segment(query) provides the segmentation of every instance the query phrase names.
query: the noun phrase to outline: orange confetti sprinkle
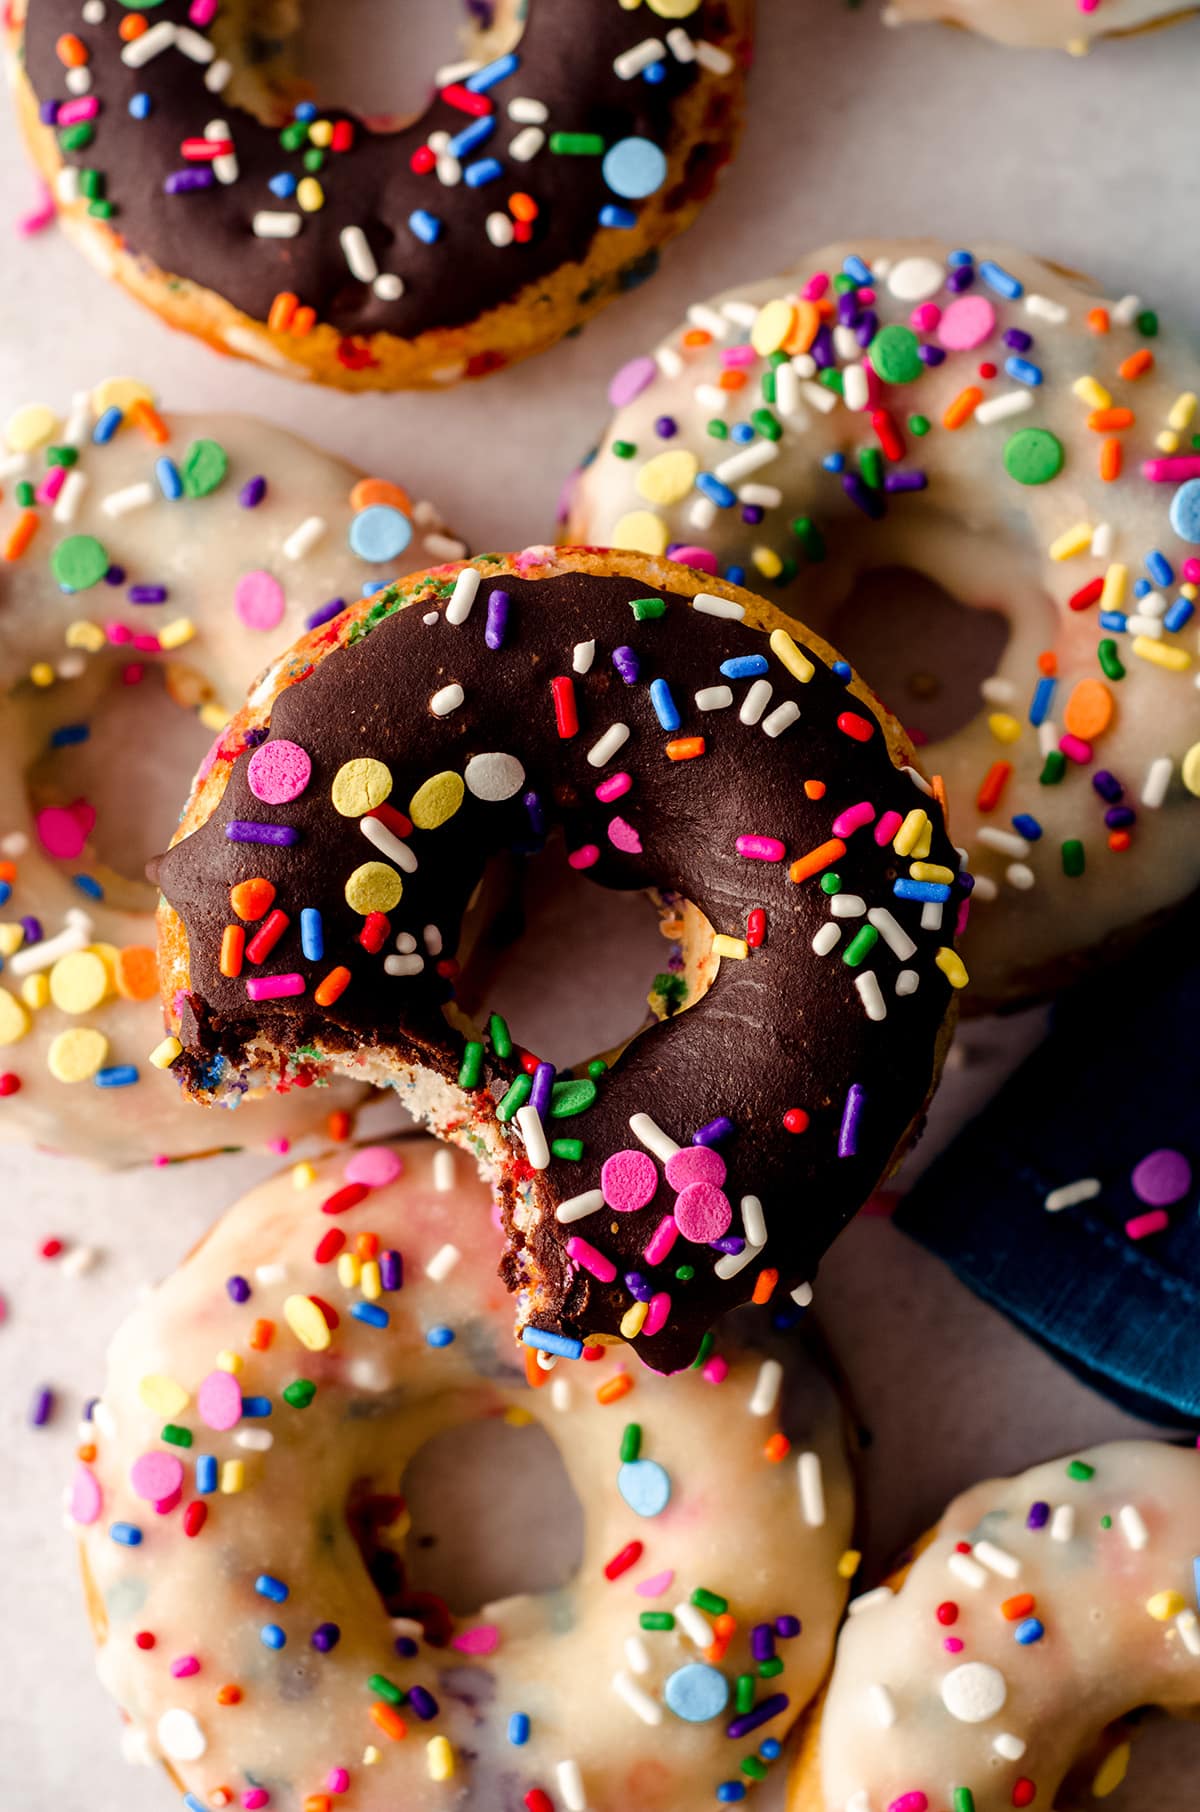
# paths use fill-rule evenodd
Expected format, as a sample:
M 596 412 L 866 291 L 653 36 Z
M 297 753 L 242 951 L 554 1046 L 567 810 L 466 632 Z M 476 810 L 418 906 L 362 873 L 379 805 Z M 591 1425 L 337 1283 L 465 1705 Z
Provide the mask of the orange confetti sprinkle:
M 128 1000 L 146 1000 L 154 998 L 157 993 L 157 972 L 155 951 L 151 946 L 129 945 L 118 950 L 113 966 L 114 983 L 119 994 Z
M 143 35 L 149 28 L 148 22 L 141 14 L 128 14 L 122 19 L 118 29 L 118 34 L 123 41 L 128 43 Z
M 1068 732 L 1086 742 L 1091 742 L 1104 733 L 1111 723 L 1115 706 L 1112 692 L 1103 680 L 1087 678 L 1078 682 L 1072 690 L 1066 703 L 1063 721 Z
M 368 477 L 357 481 L 350 493 L 350 506 L 356 512 L 377 505 L 384 505 L 394 508 L 407 515 L 411 513 L 412 505 L 408 494 L 403 487 L 389 480 Z

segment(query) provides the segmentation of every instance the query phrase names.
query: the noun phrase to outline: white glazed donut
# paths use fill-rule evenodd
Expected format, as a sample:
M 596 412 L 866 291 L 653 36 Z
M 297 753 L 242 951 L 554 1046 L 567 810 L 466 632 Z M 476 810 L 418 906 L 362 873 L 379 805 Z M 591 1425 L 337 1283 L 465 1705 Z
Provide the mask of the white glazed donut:
M 591 1362 L 546 1371 L 531 1352 L 524 1375 L 511 1343 L 509 1298 L 495 1271 L 502 1240 L 470 1160 L 423 1136 L 286 1173 L 248 1194 L 118 1332 L 71 1493 L 103 1678 L 150 1753 L 166 1763 L 192 1812 L 228 1806 L 284 1812 L 417 1812 L 453 1805 L 658 1812 L 741 1798 L 778 1756 L 781 1739 L 826 1672 L 845 1589 L 853 1495 L 835 1390 L 773 1335 L 721 1336 L 700 1368 L 667 1381 L 645 1371 L 621 1343 L 591 1349 Z M 533 1466 L 550 1436 L 583 1511 L 579 1567 L 559 1588 L 508 1597 L 464 1618 L 408 1584 L 402 1550 L 410 1526 L 400 1480 L 418 1449 L 456 1429 L 464 1442 L 500 1420 L 529 1433 Z M 550 1502 L 527 1532 L 531 1552 L 554 1537 Z
M 1121 1784 L 1130 1749 L 1117 1721 L 1148 1705 L 1187 1717 L 1200 1709 L 1200 1633 L 1193 1573 L 1200 1497 L 1200 1460 L 1194 1450 L 1133 1440 L 1100 1447 L 973 1488 L 953 1503 L 905 1576 L 861 1599 L 843 1631 L 822 1711 L 811 1722 L 789 1783 L 789 1812 L 1009 1812 L 1009 1807 L 1053 1807 L 1065 1778 L 1083 1765 L 1083 1782 L 1101 1799 Z
M 1108 36 L 1132 36 L 1185 18 L 1196 10 L 1184 0 L 888 0 L 883 17 L 892 26 L 932 20 L 960 25 L 1012 46 L 1065 48 L 1078 56 L 1084 54 L 1096 40 Z
M 1194 444 L 1200 361 L 1134 296 L 1110 305 L 1041 261 L 1002 248 L 960 253 L 934 241 L 877 241 L 828 247 L 785 276 L 696 304 L 654 355 L 626 364 L 611 385 L 616 413 L 597 454 L 575 482 L 563 539 L 657 551 L 765 590 L 860 661 L 886 698 L 890 684 L 856 636 L 857 614 L 836 611 L 873 576 L 899 567 L 924 576 L 965 604 L 1001 612 L 1009 642 L 975 698 L 969 690 L 951 734 L 925 737 L 924 765 L 945 778 L 954 839 L 967 847 L 977 882 L 963 948 L 975 1007 L 1023 998 L 1069 979 L 1073 967 L 1189 897 L 1200 879 L 1200 744 L 1194 603 L 1200 578 L 1200 456 Z M 943 661 L 946 697 L 962 696 L 962 657 L 888 619 L 876 595 L 876 638 L 910 697 L 888 701 L 919 735 L 922 707 L 915 676 Z
M 112 1164 L 200 1152 L 222 1142 L 222 1133 L 183 1104 L 172 1081 L 146 1061 L 162 1034 L 153 964 L 155 898 L 141 865 L 167 838 L 187 771 L 268 657 L 339 596 L 348 603 L 408 565 L 461 555 L 430 504 L 410 505 L 398 486 L 361 478 L 349 465 L 266 423 L 239 417 L 159 416 L 147 388 L 130 380 L 110 380 L 75 398 L 65 417 L 39 404 L 10 411 L 0 455 L 0 951 L 0 1142 L 31 1142 Z M 300 1088 L 256 1108 L 235 1141 L 260 1144 L 316 1126 L 347 1092 Z

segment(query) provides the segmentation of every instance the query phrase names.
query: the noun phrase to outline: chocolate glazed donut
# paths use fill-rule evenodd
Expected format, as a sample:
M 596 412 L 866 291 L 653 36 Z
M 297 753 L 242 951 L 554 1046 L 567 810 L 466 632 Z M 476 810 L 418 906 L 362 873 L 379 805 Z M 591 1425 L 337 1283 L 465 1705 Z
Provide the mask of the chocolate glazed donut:
M 656 1370 L 687 1365 L 719 1312 L 784 1291 L 803 1304 L 819 1256 L 889 1167 L 919 1118 L 938 1072 L 954 990 L 967 979 L 953 947 L 970 883 L 898 726 L 829 646 L 749 593 L 643 556 L 538 548 L 420 575 L 351 609 L 284 655 L 225 733 L 159 866 L 161 977 L 184 1087 L 211 1101 L 303 1046 L 306 1062 L 391 1084 L 433 1129 L 473 1150 L 501 1196 L 510 1241 L 505 1267 L 527 1344 L 577 1355 L 583 1334 L 623 1333 Z M 614 1062 L 561 1075 L 521 1051 L 501 1020 L 478 1033 L 447 1007 L 459 921 L 489 855 L 537 846 L 558 824 L 572 865 L 605 886 L 682 896 L 703 919 L 704 950 L 693 971 L 708 988 L 694 1006 L 638 1035 Z
M 483 55 L 439 75 L 436 96 L 418 120 L 397 130 L 378 130 L 349 112 L 303 102 L 278 53 L 299 26 L 300 6 L 285 0 L 271 14 L 245 0 L 136 0 L 136 9 L 59 0 L 17 0 L 18 90 L 26 134 L 69 228 L 100 265 L 174 324 L 273 368 L 350 388 L 432 387 L 490 371 L 548 345 L 650 270 L 656 246 L 690 222 L 734 144 L 749 46 L 750 0 L 653 0 L 633 12 L 619 0 L 531 0 L 523 27 L 510 0 L 501 0 L 493 30 L 473 40 Z

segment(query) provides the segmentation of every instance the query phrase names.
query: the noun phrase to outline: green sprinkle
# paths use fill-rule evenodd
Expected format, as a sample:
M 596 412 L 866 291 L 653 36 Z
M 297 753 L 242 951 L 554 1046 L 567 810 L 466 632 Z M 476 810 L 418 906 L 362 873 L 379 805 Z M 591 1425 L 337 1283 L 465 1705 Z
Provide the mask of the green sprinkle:
M 311 173 L 317 173 L 324 167 L 326 160 L 326 154 L 321 148 L 311 147 L 304 152 L 303 163 L 305 170 Z
M 1071 878 L 1077 878 L 1084 873 L 1086 860 L 1084 846 L 1081 840 L 1074 838 L 1063 841 L 1061 848 L 1062 865 L 1064 874 Z
M 775 373 L 773 368 L 763 372 L 760 382 L 760 393 L 765 403 L 772 406 L 777 402 Z
M 499 1059 L 506 1059 L 511 1056 L 513 1048 L 511 1036 L 505 1019 L 498 1014 L 493 1013 L 489 1020 L 489 1035 L 494 1053 Z
M 1063 780 L 1066 769 L 1066 756 L 1061 750 L 1050 750 L 1047 754 L 1039 778 L 1039 784 L 1044 786 L 1057 785 Z
M 758 1664 L 758 1674 L 761 1679 L 767 1679 L 775 1677 L 784 1670 L 784 1662 L 780 1657 L 775 1656 Z
M 770 370 L 775 371 L 782 365 L 790 362 L 790 355 L 779 349 L 768 355 L 767 363 Z
M 501 1123 L 507 1123 L 529 1099 L 532 1092 L 532 1078 L 522 1071 L 513 1081 L 496 1108 L 496 1114 Z
M 710 1329 L 702 1338 L 699 1349 L 690 1369 L 700 1369 L 707 1360 L 711 1352 L 714 1341 L 714 1337 Z M 681 1272 L 685 1268 L 690 1270 L 690 1267 L 680 1267 Z M 675 1275 L 679 1277 L 679 1270 Z
M 35 502 L 35 492 L 33 484 L 25 479 L 16 484 L 15 499 L 20 508 L 31 508 Z
M 769 441 L 778 442 L 782 437 L 782 426 L 769 409 L 760 408 L 751 412 L 750 421 L 762 436 Z
M 658 1611 L 647 1611 L 640 1613 L 639 1621 L 641 1628 L 648 1631 L 669 1631 L 675 1628 L 675 1619 L 673 1613 Z
M 752 1754 L 743 1758 L 740 1764 L 740 1769 L 742 1773 L 753 1780 L 760 1781 L 766 1778 L 768 1773 L 767 1765 L 756 1755 Z
M 865 959 L 878 941 L 879 933 L 874 925 L 866 924 L 860 928 L 852 940 L 842 953 L 842 960 L 845 965 L 854 968 L 858 967 Z
M 202 497 L 215 491 L 225 478 L 228 468 L 228 458 L 224 448 L 216 441 L 209 439 L 198 439 L 187 448 L 180 466 L 180 473 L 186 495 L 191 498 Z
M 562 1160 L 576 1163 L 582 1159 L 584 1148 L 583 1142 L 575 1138 L 561 1137 L 550 1141 L 550 1148 L 553 1156 Z
M 975 1812 L 975 1802 L 973 1794 L 969 1788 L 957 1787 L 952 1790 L 952 1812 Z
M 1159 319 L 1156 312 L 1152 310 L 1146 310 L 1139 313 L 1136 319 L 1136 323 L 1139 333 L 1148 338 L 1156 338 L 1159 330 Z
M 916 438 L 922 438 L 929 433 L 931 426 L 929 418 L 920 413 L 911 415 L 908 419 L 908 429 Z
M 620 1446 L 620 1458 L 623 1463 L 629 1463 L 637 1460 L 641 1451 L 642 1429 L 639 1423 L 628 1423 L 623 1430 Z
M 282 1394 L 285 1401 L 292 1407 L 299 1409 L 307 1408 L 313 1401 L 317 1393 L 317 1387 L 315 1383 L 305 1378 L 298 1378 L 284 1387 Z
M 173 1423 L 169 1423 L 162 1428 L 160 1437 L 164 1442 L 184 1448 L 190 1448 L 193 1443 L 193 1434 L 189 1429 Z
M 855 280 L 843 271 L 835 277 L 833 285 L 835 292 L 840 295 L 856 291 L 858 286 Z
M 706 425 L 706 432 L 709 437 L 724 441 L 728 439 L 729 431 L 728 425 L 718 418 L 712 418 Z
M 404 1691 L 385 1676 L 375 1673 L 368 1678 L 367 1685 L 372 1694 L 393 1706 L 398 1706 L 404 1703 L 406 1695 Z
M 104 176 L 102 172 L 91 168 L 86 168 L 80 172 L 80 186 L 82 194 L 89 199 L 94 200 L 101 198 L 104 192 Z
M 694 1266 L 685 1263 L 677 1268 L 674 1274 L 677 1281 L 686 1283 L 692 1281 L 695 1275 L 695 1270 Z
M 1071 1460 L 1066 1467 L 1067 1476 L 1077 1481 L 1089 1481 L 1094 1477 L 1095 1469 L 1092 1465 L 1081 1460 Z
M 1099 642 L 1097 652 L 1100 665 L 1106 677 L 1116 681 L 1125 677 L 1126 670 L 1120 659 L 1116 641 L 1111 638 L 1104 638 Z
M 662 999 L 668 1013 L 678 1010 L 687 998 L 687 984 L 685 976 L 662 971 L 655 976 L 651 992 Z
M 478 1087 L 482 1070 L 483 1048 L 482 1041 L 468 1041 L 465 1046 L 458 1076 L 458 1085 L 464 1089 L 474 1089 Z
M 791 530 L 800 542 L 806 557 L 813 562 L 819 562 L 825 558 L 826 546 L 820 530 L 809 516 L 799 516 L 792 521 Z
M 868 487 L 874 490 L 883 489 L 884 475 L 882 454 L 877 448 L 865 447 L 859 450 L 859 465 L 861 474 Z
M 307 143 L 308 135 L 308 129 L 306 124 L 302 122 L 292 122 L 281 130 L 279 137 L 282 148 L 287 151 L 298 151 Z
M 824 387 L 831 390 L 841 397 L 844 391 L 843 377 L 841 371 L 835 368 L 829 367 L 823 369 L 818 373 L 817 382 Z
M 1055 478 L 1062 469 L 1065 458 L 1064 448 L 1058 438 L 1048 430 L 1039 428 L 1024 428 L 1011 435 L 1004 447 L 1003 458 L 1005 468 L 1011 478 L 1024 486 L 1038 486 Z
M 46 462 L 48 466 L 60 466 L 69 468 L 74 466 L 78 459 L 78 451 L 73 447 L 64 445 L 62 446 L 51 446 L 46 449 Z
M 728 1610 L 728 1599 L 704 1588 L 696 1588 L 691 1595 L 691 1604 L 714 1617 L 724 1615 Z
M 836 895 L 841 891 L 842 883 L 840 875 L 835 872 L 827 872 L 822 875 L 819 885 L 822 891 L 828 896 Z
M 751 1710 L 755 1702 L 756 1694 L 756 1681 L 753 1674 L 742 1674 L 737 1677 L 735 1685 L 735 1709 L 740 1714 L 744 1714 Z
M 1110 1530 L 1113 1525 L 1111 1515 L 1106 1513 L 1100 1517 L 1100 1526 L 1106 1530 Z
M 617 440 L 612 443 L 611 451 L 615 457 L 626 460 L 635 457 L 637 450 L 636 443 L 625 440 Z
M 81 122 L 64 129 L 59 135 L 59 143 L 64 152 L 77 152 L 87 147 L 92 141 L 95 133 L 89 123 Z
M 608 1072 L 608 1065 L 603 1059 L 597 1058 L 590 1061 L 586 1066 L 588 1077 L 595 1081 Z
M 630 606 L 635 620 L 640 622 L 662 618 L 667 613 L 664 599 L 651 597 L 631 600 Z
M 549 140 L 549 147 L 552 153 L 561 155 L 582 156 L 599 156 L 605 152 L 605 139 L 598 134 L 584 133 L 553 132 Z
M 920 357 L 920 340 L 910 327 L 897 323 L 882 327 L 870 343 L 869 352 L 872 366 L 882 381 L 891 384 L 911 383 L 924 374 L 925 368 Z
M 57 544 L 51 556 L 51 569 L 58 583 L 73 592 L 89 588 L 103 579 L 110 565 L 109 557 L 103 545 L 94 537 L 87 535 L 72 535 Z
M 88 212 L 90 217 L 105 220 L 113 218 L 117 211 L 114 203 L 107 199 L 94 199 L 89 203 Z
M 573 1117 L 588 1110 L 594 1105 L 597 1095 L 595 1082 L 589 1079 L 568 1079 L 554 1084 L 551 1090 L 550 1117 L 559 1119 Z

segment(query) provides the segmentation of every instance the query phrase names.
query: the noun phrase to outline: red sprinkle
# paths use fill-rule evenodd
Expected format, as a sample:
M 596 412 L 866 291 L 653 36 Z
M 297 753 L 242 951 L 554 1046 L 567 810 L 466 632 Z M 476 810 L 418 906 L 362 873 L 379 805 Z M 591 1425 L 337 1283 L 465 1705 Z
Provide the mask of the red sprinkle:
M 413 827 L 411 819 L 401 811 L 385 801 L 364 815 L 377 819 L 396 835 L 403 838 L 411 834 Z
M 208 1505 L 201 1500 L 194 1500 L 186 1506 L 183 1515 L 183 1527 L 185 1535 L 189 1537 L 197 1537 L 207 1521 Z
M 996 761 L 989 769 L 979 789 L 976 802 L 979 810 L 985 812 L 992 810 L 998 803 L 1002 793 L 1013 770 L 1011 763 L 1004 761 Z
M 12 1072 L 2 1072 L 0 1076 L 0 1098 L 5 1098 L 14 1095 L 19 1092 L 21 1085 L 20 1077 Z
M 416 149 L 410 158 L 410 169 L 417 174 L 426 174 L 433 170 L 436 164 L 436 155 L 426 144 Z
M 578 733 L 579 724 L 573 679 L 568 676 L 560 676 L 553 679 L 551 683 L 558 734 L 561 739 L 570 739 Z
M 1026 1777 L 1020 1777 L 1014 1785 L 1011 1798 L 1012 1805 L 1017 1808 L 1024 1808 L 1032 1804 L 1036 1796 L 1037 1791 L 1035 1783 Z
M 323 1265 L 329 1263 L 339 1254 L 346 1244 L 346 1236 L 340 1228 L 329 1228 L 316 1245 L 314 1252 L 315 1263 Z
M 352 1183 L 344 1186 L 326 1198 L 320 1207 L 323 1213 L 331 1215 L 341 1214 L 352 1208 L 365 1199 L 369 1193 L 368 1186 L 360 1183 Z
M 39 1255 L 44 1259 L 50 1260 L 59 1256 L 64 1250 L 64 1241 L 57 1237 L 51 1237 L 43 1241 L 39 1249 Z
M 627 1544 L 613 1556 L 604 1568 L 605 1577 L 610 1580 L 615 1580 L 637 1563 L 644 1551 L 644 1544 L 639 1540 L 633 1540 Z
M 156 1637 L 150 1631 L 138 1631 L 135 1636 L 135 1644 L 140 1650 L 147 1651 L 152 1650 L 156 1644 Z
M 440 98 L 453 107 L 474 117 L 483 117 L 491 114 L 494 107 L 485 94 L 475 92 L 458 83 L 453 83 L 440 90 Z
M 879 410 L 872 413 L 871 422 L 885 456 L 890 461 L 897 462 L 903 459 L 906 449 L 903 437 L 893 416 L 887 410 Z
M 837 726 L 841 732 L 861 743 L 868 741 L 874 733 L 874 725 L 868 720 L 857 713 L 843 712 L 837 716 Z
M 1103 592 L 1104 580 L 1102 576 L 1090 581 L 1071 595 L 1068 600 L 1069 608 L 1075 611 L 1082 611 L 1099 600 Z
M 252 939 L 245 946 L 245 957 L 252 963 L 260 963 L 274 948 L 283 936 L 290 923 L 289 915 L 277 908 L 272 910 Z
M 374 910 L 368 914 L 360 931 L 358 939 L 361 946 L 371 954 L 378 954 L 390 933 L 390 921 L 386 914 Z
M 767 921 L 765 910 L 760 908 L 755 908 L 748 913 L 746 941 L 749 947 L 757 949 L 763 946 L 766 936 Z
M 524 1798 L 524 1804 L 528 1812 L 554 1812 L 553 1802 L 543 1790 L 537 1787 L 529 1789 Z
M 798 1134 L 803 1133 L 808 1127 L 810 1123 L 810 1117 L 804 1108 L 791 1108 L 783 1115 L 783 1125 L 789 1133 Z
M 959 1607 L 954 1601 L 943 1601 L 937 1608 L 936 1614 L 938 1622 L 944 1626 L 951 1626 L 957 1621 L 959 1614 Z

